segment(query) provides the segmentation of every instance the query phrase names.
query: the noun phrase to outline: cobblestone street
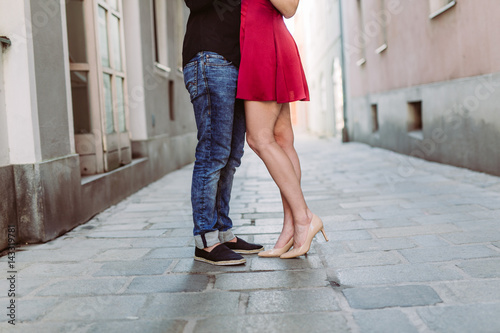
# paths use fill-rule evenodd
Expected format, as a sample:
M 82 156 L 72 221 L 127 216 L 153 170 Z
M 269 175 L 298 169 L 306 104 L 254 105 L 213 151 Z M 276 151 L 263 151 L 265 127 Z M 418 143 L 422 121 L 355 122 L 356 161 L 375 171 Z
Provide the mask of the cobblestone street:
M 20 247 L 16 253 L 16 326 L 9 325 L 5 313 L 0 324 L 0 332 L 311 332 L 500 332 L 500 178 L 445 165 L 433 163 L 356 143 L 341 144 L 335 139 L 319 139 L 299 135 L 296 144 L 302 166 L 302 181 L 304 193 L 311 210 L 323 219 L 329 243 L 318 234 L 308 255 L 296 259 L 260 258 L 256 255 L 246 256 L 246 266 L 220 267 L 194 261 L 190 196 L 192 164 L 173 172 L 95 217 L 87 223 L 48 243 Z M 236 173 L 231 208 L 236 234 L 247 240 L 272 247 L 281 229 L 282 209 L 278 190 L 259 158 L 248 147 L 242 164 Z M 0 302 L 4 314 L 8 305 L 9 281 L 4 277 L 0 283 Z M 0 264 L 7 277 L 7 259 L 4 255 L 0 260 Z

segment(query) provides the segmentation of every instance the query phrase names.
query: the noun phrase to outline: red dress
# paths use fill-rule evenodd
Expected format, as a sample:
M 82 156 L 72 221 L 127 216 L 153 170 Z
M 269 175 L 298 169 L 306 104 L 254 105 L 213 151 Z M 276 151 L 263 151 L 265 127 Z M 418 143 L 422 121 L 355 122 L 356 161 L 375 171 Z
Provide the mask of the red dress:
M 240 36 L 241 58 L 238 81 L 237 98 L 246 100 L 259 101 L 276 101 L 281 104 L 300 100 L 309 102 L 309 92 L 304 72 L 297 47 L 294 40 L 286 26 L 282 15 L 272 4 L 269 0 L 242 0 L 241 9 L 241 25 Z

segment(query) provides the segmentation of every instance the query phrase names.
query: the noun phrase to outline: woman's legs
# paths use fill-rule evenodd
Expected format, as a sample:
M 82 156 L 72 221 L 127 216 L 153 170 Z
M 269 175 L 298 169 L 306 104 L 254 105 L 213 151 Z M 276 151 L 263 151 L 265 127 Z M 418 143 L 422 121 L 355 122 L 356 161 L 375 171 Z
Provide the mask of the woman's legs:
M 301 173 L 299 158 L 293 146 L 294 140 L 294 135 L 291 122 L 290 107 L 289 102 L 283 105 L 277 119 L 274 129 L 274 136 L 276 141 L 286 154 L 290 160 L 294 168 L 295 173 L 300 185 Z M 275 246 L 278 249 L 284 247 L 293 236 L 294 231 L 292 211 L 288 202 L 282 193 L 281 193 L 284 215 L 283 228 Z
M 304 199 L 297 174 L 293 162 L 284 150 L 276 141 L 275 132 L 276 125 L 281 125 L 284 118 L 278 122 L 281 112 L 289 112 L 289 107 L 273 102 L 245 101 L 245 110 L 247 129 L 247 141 L 249 145 L 263 161 L 275 182 L 278 186 L 292 214 L 294 227 L 294 247 L 300 247 L 304 242 L 306 238 L 309 225 L 313 215 L 309 210 Z M 286 117 L 286 114 L 281 116 Z

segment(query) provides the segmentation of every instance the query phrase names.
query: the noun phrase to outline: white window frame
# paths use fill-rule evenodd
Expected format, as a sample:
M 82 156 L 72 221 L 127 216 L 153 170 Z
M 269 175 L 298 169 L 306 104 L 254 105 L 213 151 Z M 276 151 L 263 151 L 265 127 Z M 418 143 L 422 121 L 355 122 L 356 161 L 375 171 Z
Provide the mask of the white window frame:
M 445 12 L 456 5 L 456 1 L 454 0 L 429 0 L 430 14 L 428 19 L 432 19 L 436 17 Z
M 98 174 L 110 171 L 120 166 L 131 162 L 131 146 L 129 128 L 129 121 L 125 50 L 124 42 L 122 0 L 83 0 L 85 17 L 84 21 L 86 36 L 87 63 L 70 63 L 70 72 L 87 72 L 89 109 L 91 132 L 83 134 L 75 133 L 75 143 L 76 151 L 80 156 L 80 167 L 82 175 Z M 107 20 L 107 35 L 110 66 L 106 67 L 102 64 L 99 34 L 99 6 L 106 10 Z M 111 85 L 113 116 L 113 133 L 106 133 L 106 113 L 104 83 L 103 79 L 105 74 L 111 75 Z M 121 58 L 121 70 L 115 68 L 115 54 L 111 50 L 112 39 L 110 18 L 113 14 L 119 21 L 120 50 L 118 50 Z M 123 106 L 118 101 L 116 87 L 117 79 L 123 79 Z M 118 116 L 119 106 L 124 107 L 124 128 L 120 129 L 119 114 Z M 118 8 L 114 9 L 110 4 L 116 1 Z
M 111 5 L 112 0 L 95 0 L 95 4 L 96 12 L 95 17 L 97 46 L 98 68 L 99 84 L 101 85 L 100 92 L 101 95 L 100 102 L 103 125 L 103 134 L 105 171 L 110 171 L 120 166 L 131 162 L 131 146 L 129 128 L 128 112 L 127 107 L 128 103 L 127 96 L 126 65 L 123 26 L 123 9 L 122 0 L 114 0 L 117 4 L 118 8 L 114 9 Z M 98 37 L 99 31 L 97 10 L 99 6 L 105 9 L 107 14 L 107 36 L 109 47 L 108 51 L 110 60 L 110 67 L 105 67 L 101 62 L 100 44 Z M 104 74 L 111 75 L 111 84 L 114 133 L 106 133 L 105 112 L 104 79 Z M 116 69 L 115 63 L 116 61 L 114 52 L 111 51 L 113 41 L 112 36 L 112 27 L 110 17 L 115 16 L 119 21 L 119 26 L 120 46 L 119 53 L 122 70 Z M 122 79 L 123 106 L 124 110 L 124 130 L 120 130 L 119 126 L 118 101 L 116 87 L 116 80 Z
M 157 70 L 159 70 L 159 74 L 168 75 L 171 71 L 169 64 L 168 32 L 168 26 L 167 22 L 168 12 L 168 5 L 167 0 L 151 0 L 152 35 L 153 39 L 153 62 Z

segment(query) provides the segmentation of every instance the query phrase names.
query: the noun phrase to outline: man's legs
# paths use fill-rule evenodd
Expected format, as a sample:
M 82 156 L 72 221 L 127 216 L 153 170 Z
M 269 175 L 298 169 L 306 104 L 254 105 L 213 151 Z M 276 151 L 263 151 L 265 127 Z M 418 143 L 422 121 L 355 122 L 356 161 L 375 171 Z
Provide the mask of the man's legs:
M 220 203 L 217 199 L 227 192 L 227 187 L 220 184 L 222 170 L 226 169 L 231 155 L 236 88 L 238 73 L 236 67 L 222 57 L 213 53 L 202 52 L 190 63 L 184 69 L 186 86 L 190 93 L 191 99 L 193 104 L 198 132 L 198 144 L 196 150 L 196 160 L 193 173 L 192 188 L 192 198 L 195 242 L 198 249 L 208 248 L 219 243 L 219 230 L 225 222 L 224 231 L 228 231 L 232 224 L 229 219 L 222 222 L 219 217 Z M 223 183 L 227 183 L 226 174 Z M 227 233 L 226 237 L 232 236 Z
M 237 100 L 234 109 L 234 114 L 230 156 L 226 165 L 221 172 L 219 183 L 219 188 L 217 194 L 218 213 L 219 239 L 222 242 L 226 242 L 234 240 L 234 235 L 231 230 L 233 224 L 229 216 L 229 205 L 234 176 L 236 168 L 241 165 L 241 159 L 243 155 L 243 151 L 245 140 L 245 124 L 244 105 L 242 100 Z

